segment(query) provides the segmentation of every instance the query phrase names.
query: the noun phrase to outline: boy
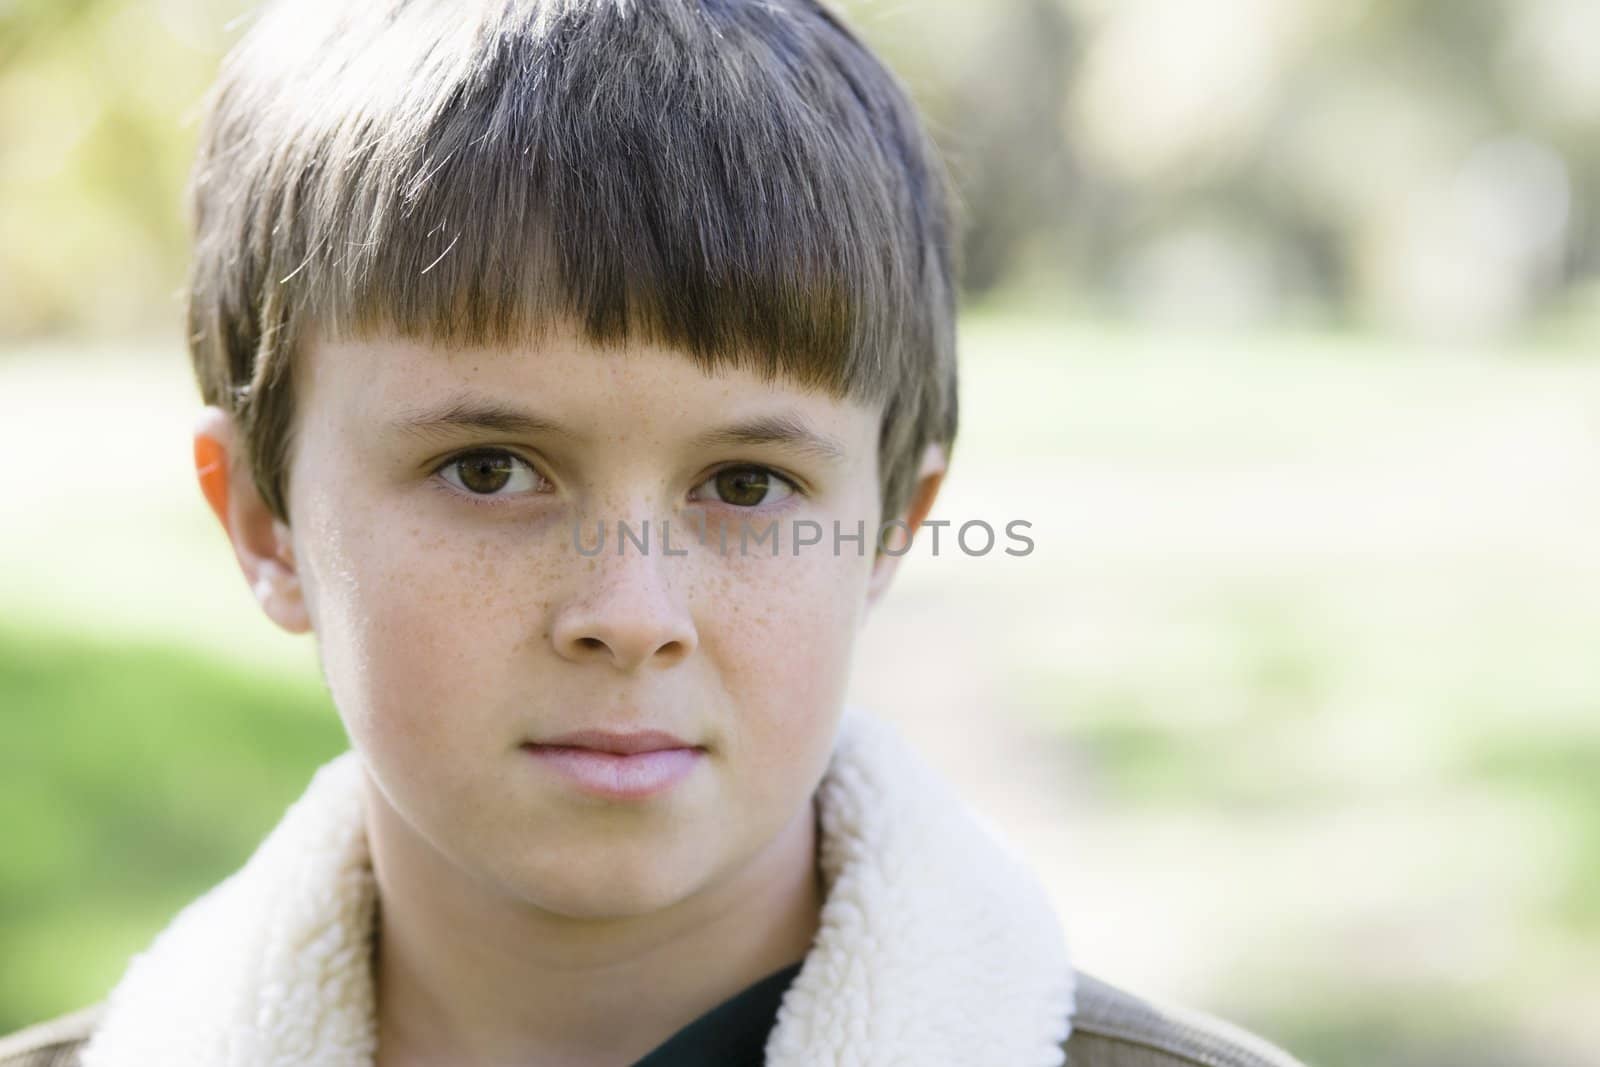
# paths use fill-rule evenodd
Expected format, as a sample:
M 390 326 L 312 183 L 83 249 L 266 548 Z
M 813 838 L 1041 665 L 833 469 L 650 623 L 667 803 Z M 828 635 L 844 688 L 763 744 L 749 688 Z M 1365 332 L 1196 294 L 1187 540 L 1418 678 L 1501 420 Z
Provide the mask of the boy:
M 815 0 L 288 0 L 269 8 L 225 65 L 204 131 L 194 182 L 195 258 L 189 294 L 190 347 L 207 407 L 195 431 L 197 475 L 263 611 L 286 631 L 310 633 L 353 750 L 325 766 L 242 870 L 180 914 L 98 1006 L 11 1038 L 0 1064 L 101 1067 L 286 1064 L 462 1065 L 877 1064 L 1031 1065 L 1291 1064 L 1281 1052 L 1205 1017 L 1160 1009 L 1072 969 L 1045 897 L 1030 874 L 880 720 L 843 702 L 854 637 L 936 496 L 956 431 L 952 239 L 943 177 L 909 104 L 885 69 Z M 833 534 L 803 546 L 803 527 Z

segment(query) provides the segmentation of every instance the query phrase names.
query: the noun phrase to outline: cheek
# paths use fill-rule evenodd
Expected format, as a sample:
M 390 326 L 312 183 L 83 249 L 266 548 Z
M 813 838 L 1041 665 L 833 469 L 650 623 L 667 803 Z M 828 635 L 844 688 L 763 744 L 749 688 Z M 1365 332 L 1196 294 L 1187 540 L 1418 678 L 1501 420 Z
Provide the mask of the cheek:
M 836 559 L 826 546 L 816 546 L 797 557 L 734 559 L 717 581 L 707 585 L 722 607 L 713 609 L 715 624 L 700 626 L 702 650 L 714 660 L 734 714 L 730 747 L 734 758 L 760 775 L 771 775 L 774 781 L 794 776 L 797 770 L 826 757 L 836 716 L 849 679 L 851 654 L 860 620 L 869 561 L 857 560 L 851 548 Z
M 519 654 L 518 647 L 530 626 L 536 634 L 542 611 L 538 564 L 507 565 L 507 547 L 489 536 L 447 536 L 419 521 L 415 513 L 384 508 L 379 500 L 331 513 L 319 532 L 320 555 L 316 565 L 317 635 L 327 682 L 354 741 L 372 751 L 426 750 L 439 756 L 462 747 L 463 738 L 491 739 L 467 727 L 488 710 Z

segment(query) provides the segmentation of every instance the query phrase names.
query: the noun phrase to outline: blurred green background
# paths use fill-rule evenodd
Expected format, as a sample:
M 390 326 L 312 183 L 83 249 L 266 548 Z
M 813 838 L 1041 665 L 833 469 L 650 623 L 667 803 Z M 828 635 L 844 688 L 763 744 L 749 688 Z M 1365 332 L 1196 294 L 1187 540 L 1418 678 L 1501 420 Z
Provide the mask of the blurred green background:
M 891 716 L 1027 852 L 1058 897 L 1080 965 L 1130 988 L 1212 1010 L 1282 1042 L 1310 1063 L 1410 1067 L 1565 1067 L 1600 1062 L 1600 398 L 1600 5 L 1590 0 L 937 0 L 916 3 L 841 4 L 923 104 L 956 177 L 965 220 L 964 431 L 935 518 L 1032 521 L 1037 551 L 1019 560 L 914 550 L 858 653 L 855 697 Z M 307 644 L 279 634 L 256 610 L 187 473 L 194 394 L 178 325 L 185 246 L 181 196 L 201 94 L 249 6 L 236 0 L 0 0 L 0 447 L 0 774 L 0 1033 L 97 999 L 177 908 L 236 868 L 343 738 Z

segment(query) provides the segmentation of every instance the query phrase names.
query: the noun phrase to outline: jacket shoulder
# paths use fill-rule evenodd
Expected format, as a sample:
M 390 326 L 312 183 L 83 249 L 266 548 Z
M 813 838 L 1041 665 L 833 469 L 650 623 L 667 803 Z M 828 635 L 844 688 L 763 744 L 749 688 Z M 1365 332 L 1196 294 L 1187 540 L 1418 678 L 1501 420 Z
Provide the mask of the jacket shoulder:
M 1071 1035 L 1063 1046 L 1067 1055 L 1066 1067 L 1305 1067 L 1299 1061 L 1257 1036 L 1234 1025 L 1201 1012 L 1143 998 L 1079 970 Z
M 104 1001 L 32 1026 L 6 1036 L 0 1036 L 0 1067 L 77 1067 L 80 1052 L 91 1036 L 104 1010 Z

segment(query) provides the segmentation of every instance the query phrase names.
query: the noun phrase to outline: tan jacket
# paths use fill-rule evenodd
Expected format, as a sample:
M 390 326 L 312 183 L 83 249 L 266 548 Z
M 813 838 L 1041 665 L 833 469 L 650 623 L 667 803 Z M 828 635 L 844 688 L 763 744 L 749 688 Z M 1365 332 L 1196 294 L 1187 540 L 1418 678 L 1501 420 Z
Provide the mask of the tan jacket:
M 1067 1067 L 1299 1067 L 1289 1056 L 1226 1024 L 1195 1012 L 1159 1006 L 1079 971 L 1077 1005 L 1072 1034 L 1063 1047 Z M 78 1055 L 103 1010 L 103 1003 L 0 1039 L 0 1067 L 79 1067 Z
M 815 797 L 819 831 L 818 863 L 826 890 L 819 932 L 783 999 L 764 1051 L 768 1067 L 820 1067 L 912 1063 L 927 1067 L 1297 1067 L 1287 1055 L 1219 1020 L 1135 997 L 1075 969 L 1050 900 L 1019 856 L 908 747 L 889 723 L 860 709 L 847 708 L 832 760 Z M 134 962 L 102 1004 L 0 1041 L 0 1067 L 288 1067 L 370 1067 L 376 1047 L 375 1002 L 370 966 L 377 913 L 357 754 L 347 752 L 324 767 L 243 869 L 184 910 Z

